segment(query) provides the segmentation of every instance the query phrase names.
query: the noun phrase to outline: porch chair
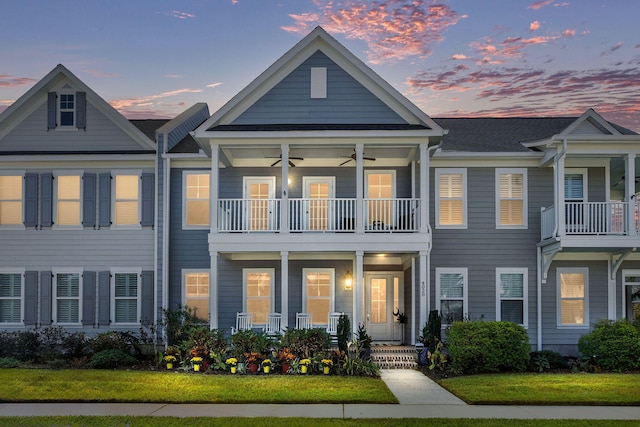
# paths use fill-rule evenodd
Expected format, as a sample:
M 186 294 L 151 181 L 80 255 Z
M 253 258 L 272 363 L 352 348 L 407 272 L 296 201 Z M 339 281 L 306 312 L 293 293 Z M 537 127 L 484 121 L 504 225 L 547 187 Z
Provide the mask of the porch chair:
M 330 335 L 332 344 L 337 344 L 337 329 L 338 321 L 340 316 L 345 313 L 335 312 L 330 312 L 328 315 L 328 324 L 326 329 L 326 333 Z
M 308 329 L 312 328 L 312 315 L 309 313 L 296 313 L 296 329 Z
M 264 332 L 268 335 L 273 336 L 281 334 L 284 332 L 282 328 L 282 315 L 279 313 L 268 313 L 266 319 L 266 323 L 264 328 Z
M 239 331 L 244 330 L 251 330 L 253 326 L 252 319 L 252 313 L 238 312 L 236 318 L 236 326 L 231 328 L 231 333 L 232 335 Z

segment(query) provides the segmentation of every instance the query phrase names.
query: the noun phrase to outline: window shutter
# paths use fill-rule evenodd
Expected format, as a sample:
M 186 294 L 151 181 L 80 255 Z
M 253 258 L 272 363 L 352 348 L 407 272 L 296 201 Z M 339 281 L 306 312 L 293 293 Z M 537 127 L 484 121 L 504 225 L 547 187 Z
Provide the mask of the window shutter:
M 25 194 L 24 215 L 24 223 L 25 227 L 36 227 L 38 224 L 38 174 L 30 173 L 25 173 L 25 180 L 24 190 Z
M 48 108 L 47 115 L 47 122 L 48 120 L 47 128 L 48 130 L 56 128 L 57 108 L 56 110 L 57 104 L 57 94 L 54 92 L 49 92 L 48 95 L 47 110 Z
M 86 92 L 76 92 L 76 128 L 86 130 Z
M 90 173 L 85 173 L 83 176 L 83 216 L 82 223 L 84 227 L 95 227 L 96 223 L 96 174 Z
M 108 326 L 110 323 L 110 271 L 102 271 L 98 273 L 98 322 L 100 326 Z
M 141 225 L 144 227 L 149 227 L 154 225 L 154 175 L 150 173 L 142 173 L 142 195 L 141 218 Z
M 27 326 L 35 325 L 37 320 L 37 313 L 38 275 L 38 271 L 27 271 L 25 274 L 25 284 L 24 307 L 24 324 Z
M 82 294 L 83 298 L 83 303 L 82 324 L 90 326 L 94 324 L 95 320 L 96 294 L 96 272 L 83 272 L 83 290 Z
M 41 218 L 40 225 L 43 227 L 51 227 L 53 223 L 52 219 L 53 205 L 53 177 L 51 173 L 45 173 L 41 175 Z
M 99 218 L 99 227 L 110 227 L 111 223 L 110 217 L 111 209 L 111 177 L 110 173 L 99 174 L 99 212 L 98 210 Z
M 141 323 L 152 323 L 154 316 L 153 317 L 154 309 L 154 271 L 143 271 L 142 274 L 141 305 Z
M 52 271 L 41 271 L 40 274 L 40 325 L 50 325 L 52 322 Z

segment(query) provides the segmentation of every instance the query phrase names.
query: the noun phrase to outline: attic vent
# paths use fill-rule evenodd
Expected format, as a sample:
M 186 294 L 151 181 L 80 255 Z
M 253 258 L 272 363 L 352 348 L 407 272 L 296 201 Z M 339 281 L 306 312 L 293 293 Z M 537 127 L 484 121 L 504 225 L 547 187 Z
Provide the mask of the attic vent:
M 311 98 L 327 98 L 327 71 L 326 67 L 311 67 L 311 85 L 310 92 Z

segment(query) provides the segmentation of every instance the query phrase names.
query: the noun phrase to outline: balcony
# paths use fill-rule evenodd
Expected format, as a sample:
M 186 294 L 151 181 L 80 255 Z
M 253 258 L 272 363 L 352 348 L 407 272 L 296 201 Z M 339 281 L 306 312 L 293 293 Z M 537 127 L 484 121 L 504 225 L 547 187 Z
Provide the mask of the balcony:
M 634 204 L 635 217 L 632 228 L 628 226 L 628 202 L 565 202 L 565 229 L 556 231 L 558 235 L 587 236 L 637 236 L 640 229 L 639 214 L 639 203 Z M 556 227 L 556 210 L 555 205 L 547 208 L 543 208 L 541 212 L 541 236 L 542 240 L 554 237 L 554 231 Z
M 287 229 L 282 231 L 283 204 L 281 199 L 218 199 L 218 233 L 224 233 L 270 233 L 283 231 L 301 233 L 347 233 L 352 232 L 380 233 L 417 232 L 420 228 L 419 219 L 420 199 L 355 199 L 334 198 L 330 199 L 289 199 L 287 205 L 288 218 Z M 358 202 L 362 203 L 361 209 L 358 209 Z M 358 211 L 362 217 L 358 222 Z M 358 224 L 362 224 L 361 229 L 358 229 Z

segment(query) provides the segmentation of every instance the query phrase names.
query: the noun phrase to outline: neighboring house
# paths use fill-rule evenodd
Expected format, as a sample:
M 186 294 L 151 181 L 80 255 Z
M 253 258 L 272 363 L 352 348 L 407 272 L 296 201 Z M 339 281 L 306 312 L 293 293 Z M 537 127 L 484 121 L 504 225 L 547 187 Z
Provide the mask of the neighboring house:
M 155 197 L 156 153 L 154 130 L 165 122 L 154 120 L 128 121 L 62 65 L 58 66 L 0 115 L 0 275 L 0 326 L 4 329 L 19 329 L 31 327 L 62 326 L 93 333 L 108 329 L 139 329 L 141 324 L 155 323 Z

